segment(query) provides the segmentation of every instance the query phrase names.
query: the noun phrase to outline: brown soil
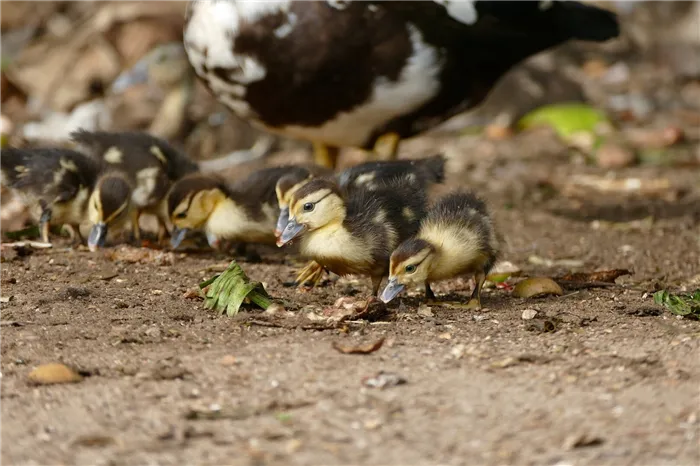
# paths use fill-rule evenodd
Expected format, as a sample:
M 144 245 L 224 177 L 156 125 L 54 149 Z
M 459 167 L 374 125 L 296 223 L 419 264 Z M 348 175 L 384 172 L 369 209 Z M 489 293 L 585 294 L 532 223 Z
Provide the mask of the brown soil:
M 418 294 L 400 299 L 375 321 L 351 321 L 337 329 L 320 330 L 305 317 L 309 311 L 331 308 L 340 296 L 366 297 L 368 280 L 345 278 L 304 294 L 282 285 L 293 278 L 295 266 L 278 251 L 260 248 L 262 263 L 240 262 L 250 277 L 264 282 L 272 295 L 283 300 L 292 317 L 245 312 L 232 319 L 203 309 L 203 302 L 182 295 L 231 259 L 222 253 L 173 254 L 170 261 L 131 263 L 110 259 L 110 251 L 94 254 L 59 243 L 54 249 L 21 255 L 3 252 L 2 295 L 14 298 L 2 308 L 2 460 L 4 464 L 606 464 L 699 464 L 700 323 L 675 317 L 652 302 L 651 293 L 659 287 L 692 287 L 700 270 L 700 208 L 697 172 L 680 167 L 638 167 L 621 170 L 617 176 L 666 177 L 673 182 L 670 191 L 653 198 L 591 193 L 576 197 L 565 189 L 576 174 L 605 174 L 602 170 L 572 163 L 567 151 L 552 150 L 523 136 L 501 143 L 454 144 L 450 150 L 469 155 L 461 165 L 455 160 L 448 187 L 472 185 L 489 201 L 508 244 L 503 258 L 520 266 L 526 275 L 558 275 L 572 269 L 531 262 L 530 258 L 582 260 L 582 270 L 629 268 L 634 274 L 617 280 L 616 286 L 565 292 L 564 296 L 525 300 L 513 297 L 508 290 L 486 290 L 482 312 L 437 307 L 418 313 Z M 35 365 L 64 361 L 88 377 L 75 385 L 32 386 L 26 377 Z M 405 384 L 379 389 L 366 386 L 362 381 L 382 370 L 405 378 Z M 386 338 L 381 349 L 369 355 L 341 354 L 331 345 L 369 343 Z M 469 297 L 470 283 L 454 279 L 434 287 L 454 300 Z M 406 145 L 419 153 L 443 144 L 438 137 Z M 540 311 L 535 323 L 520 318 L 526 308 Z M 554 331 L 540 332 L 544 319 L 555 325 Z M 594 219 L 630 223 L 611 225 Z M 523 150 L 533 142 L 536 151 Z

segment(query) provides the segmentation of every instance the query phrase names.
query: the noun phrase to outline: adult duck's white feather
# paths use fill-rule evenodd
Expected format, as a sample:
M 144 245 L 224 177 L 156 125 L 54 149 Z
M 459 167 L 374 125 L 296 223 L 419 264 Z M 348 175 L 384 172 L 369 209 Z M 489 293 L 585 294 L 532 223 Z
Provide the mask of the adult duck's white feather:
M 474 24 L 478 20 L 478 15 L 473 0 L 433 0 L 438 4 L 444 6 L 449 16 L 458 21 L 465 24 L 470 25 Z

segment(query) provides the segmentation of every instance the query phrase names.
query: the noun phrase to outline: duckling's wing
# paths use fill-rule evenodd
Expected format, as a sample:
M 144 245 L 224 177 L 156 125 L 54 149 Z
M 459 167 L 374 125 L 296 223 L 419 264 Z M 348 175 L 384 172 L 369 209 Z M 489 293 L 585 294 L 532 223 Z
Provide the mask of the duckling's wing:
M 351 190 L 363 187 L 369 189 L 376 189 L 387 182 L 392 183 L 394 179 L 402 178 L 422 189 L 427 189 L 432 183 L 441 183 L 444 179 L 445 158 L 441 154 L 421 159 L 409 160 L 375 161 L 363 163 L 347 169 L 338 174 L 338 183 L 342 190 Z
M 8 149 L 3 149 L 0 158 L 0 167 L 2 175 L 2 184 L 11 188 L 18 188 L 17 183 L 21 182 L 23 178 L 26 174 L 28 169 L 28 158 L 29 154 L 26 150 L 15 148 L 6 148 Z
M 5 149 L 2 154 L 3 177 L 8 179 L 10 187 L 23 191 L 32 193 L 48 202 L 64 202 L 74 197 L 81 188 L 92 188 L 100 170 L 100 164 L 78 152 L 65 149 Z
M 163 169 L 169 180 L 176 180 L 187 174 L 198 171 L 198 166 L 183 153 L 162 139 L 143 132 L 113 132 L 89 131 L 81 129 L 71 133 L 71 139 L 80 147 L 81 151 L 96 159 L 104 160 L 114 168 L 122 170 L 132 175 L 146 168 L 159 167 Z

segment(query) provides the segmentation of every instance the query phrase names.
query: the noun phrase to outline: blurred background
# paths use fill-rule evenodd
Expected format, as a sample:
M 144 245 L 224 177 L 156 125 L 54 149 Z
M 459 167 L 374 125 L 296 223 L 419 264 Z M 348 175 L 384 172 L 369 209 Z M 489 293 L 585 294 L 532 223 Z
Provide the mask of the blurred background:
M 577 191 L 571 180 L 579 180 L 578 188 L 610 189 L 610 174 L 633 167 L 649 168 L 648 184 L 638 183 L 638 190 L 665 190 L 663 195 L 672 201 L 682 198 L 695 181 L 700 184 L 697 174 L 700 151 L 700 2 L 624 2 L 594 2 L 620 13 L 623 32 L 621 38 L 603 45 L 571 43 L 537 56 L 511 71 L 478 111 L 456 117 L 425 136 L 408 141 L 401 149 L 401 157 L 441 151 L 448 156 L 452 173 L 468 173 L 463 179 L 476 185 L 497 175 L 503 186 L 489 186 L 510 198 L 540 200 L 549 193 Z M 149 82 L 116 94 L 111 87 L 118 76 L 160 45 L 181 42 L 186 2 L 66 1 L 23 2 L 1 1 L 2 60 L 1 115 L 2 145 L 64 145 L 69 133 L 78 127 L 108 130 L 145 130 L 174 142 L 195 159 L 215 158 L 233 150 L 250 148 L 262 134 L 232 115 L 203 88 L 177 53 L 164 56 L 159 66 L 149 70 Z M 276 139 L 272 162 L 292 162 L 308 159 L 309 145 L 303 142 Z M 4 232 L 22 227 L 26 220 L 21 203 L 2 193 L 2 225 Z M 693 168 L 695 174 L 683 182 L 675 180 L 673 174 L 659 182 L 660 167 Z M 555 155 L 565 156 L 567 168 L 557 170 L 546 160 Z M 341 164 L 347 165 L 359 160 L 359 151 L 346 150 Z M 507 180 L 520 177 L 527 170 L 531 182 L 512 184 Z M 525 158 L 543 161 L 525 166 L 507 162 Z M 547 187 L 532 194 L 532 186 Z M 581 178 L 588 171 L 596 177 Z M 565 187 L 557 179 L 567 179 Z

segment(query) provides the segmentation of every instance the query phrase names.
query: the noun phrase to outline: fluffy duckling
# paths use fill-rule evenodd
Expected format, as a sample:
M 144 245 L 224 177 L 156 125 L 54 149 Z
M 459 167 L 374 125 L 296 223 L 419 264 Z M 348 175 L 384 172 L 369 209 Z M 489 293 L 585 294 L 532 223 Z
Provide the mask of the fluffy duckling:
M 2 183 L 18 192 L 26 203 L 31 206 L 32 215 L 39 223 L 42 241 L 49 242 L 49 223 L 70 225 L 76 236 L 81 240 L 80 225 L 87 217 L 93 225 L 87 244 L 92 249 L 105 239 L 100 232 L 106 231 L 106 225 L 121 223 L 126 216 L 130 201 L 131 187 L 126 179 L 119 173 L 103 173 L 103 165 L 98 161 L 78 152 L 66 149 L 54 149 L 46 148 L 24 149 L 9 148 L 3 150 L 0 159 L 2 170 Z
M 475 279 L 475 287 L 467 307 L 481 309 L 480 293 L 486 276 L 495 263 L 499 255 L 501 242 L 484 202 L 471 193 L 457 192 L 443 197 L 432 206 L 421 223 L 419 232 L 416 236 L 403 242 L 391 255 L 389 280 L 381 296 L 382 301 L 388 302 L 398 295 L 405 287 L 421 284 L 425 285 L 426 299 L 434 301 L 435 297 L 430 287 L 431 282 L 468 274 L 473 275 Z
M 414 185 L 401 178 L 388 180 L 374 190 L 358 189 L 349 194 L 343 194 L 337 183 L 329 179 L 316 178 L 298 189 L 292 197 L 290 208 L 291 217 L 280 238 L 283 245 L 299 237 L 301 255 L 312 259 L 330 271 L 341 276 L 349 274 L 370 275 L 372 283 L 373 297 L 377 295 L 383 277 L 387 275 L 391 251 L 403 241 L 417 232 L 420 220 L 425 213 L 427 196 L 423 190 L 416 190 Z
M 221 239 L 252 243 L 274 244 L 276 240 L 274 233 L 275 225 L 279 213 L 275 188 L 280 177 L 288 173 L 297 173 L 299 167 L 284 166 L 258 170 L 243 180 L 230 184 L 213 175 L 199 174 L 188 175 L 174 184 L 167 200 L 168 214 L 174 226 L 173 234 L 171 238 L 171 246 L 176 249 L 190 230 L 203 229 L 211 246 L 216 247 Z
M 142 132 L 92 132 L 84 130 L 79 130 L 71 134 L 71 138 L 81 151 L 104 164 L 110 171 L 123 173 L 132 186 L 130 215 L 134 240 L 140 241 L 139 217 L 145 212 L 156 216 L 159 225 L 158 238 L 161 242 L 168 230 L 164 201 L 172 183 L 189 173 L 198 172 L 198 166 L 185 155 L 160 138 Z M 95 239 L 96 244 L 103 243 L 107 232 L 106 228 L 98 231 L 102 236 Z
M 349 168 L 339 173 L 336 178 L 340 189 L 345 192 L 351 192 L 357 189 L 373 190 L 385 185 L 386 181 L 398 178 L 403 178 L 404 182 L 414 185 L 416 190 L 426 191 L 433 183 L 440 183 L 444 181 L 445 157 L 440 155 L 414 160 L 399 160 L 366 162 Z M 331 178 L 332 172 L 320 166 L 321 173 L 295 174 L 287 174 L 279 180 L 276 188 L 280 212 L 275 233 L 278 238 L 286 226 L 289 216 L 289 203 L 292 196 L 297 190 L 317 176 Z M 323 268 L 315 262 L 310 262 L 298 274 L 295 282 L 301 285 L 309 284 L 314 285 L 323 277 Z

